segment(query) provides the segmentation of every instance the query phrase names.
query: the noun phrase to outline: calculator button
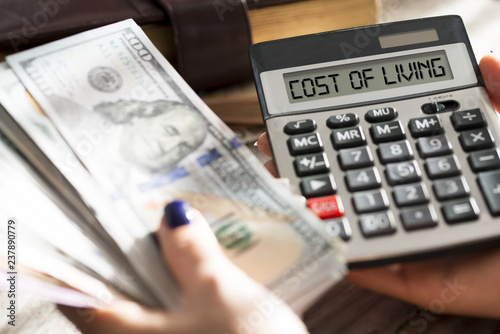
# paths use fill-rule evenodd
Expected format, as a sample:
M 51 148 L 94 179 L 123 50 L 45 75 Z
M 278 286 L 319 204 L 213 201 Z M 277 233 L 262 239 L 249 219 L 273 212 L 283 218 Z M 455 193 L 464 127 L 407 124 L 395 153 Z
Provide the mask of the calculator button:
M 446 136 L 442 135 L 438 135 L 440 136 L 426 137 L 418 138 L 417 143 L 417 149 L 421 157 L 424 158 L 447 155 L 451 154 L 453 152 L 451 143 L 449 141 Z
M 395 218 L 391 211 L 386 212 L 371 214 L 366 214 L 361 216 L 359 221 L 362 234 L 366 237 L 371 237 L 392 234 L 396 231 L 396 225 Z
M 436 211 L 433 206 L 424 206 L 422 207 L 418 207 L 408 208 L 402 209 L 400 215 L 403 225 L 406 230 L 415 230 L 425 228 L 433 227 L 437 225 L 438 220 L 438 216 Z
M 388 164 L 385 171 L 386 177 L 390 185 L 404 184 L 417 182 L 421 180 L 421 171 L 416 161 L 415 160 L 406 162 Z
M 373 168 L 359 170 L 349 171 L 346 174 L 345 178 L 348 189 L 353 192 L 356 191 L 366 190 L 378 188 L 381 186 L 381 178 L 379 173 L 376 168 L 372 167 Z
M 450 224 L 468 221 L 476 220 L 479 216 L 479 209 L 476 202 L 473 198 L 469 198 L 463 200 L 447 203 L 442 207 L 442 211 L 445 218 L 446 222 Z
M 370 129 L 374 143 L 379 143 L 400 140 L 406 138 L 405 132 L 401 122 L 397 121 L 390 122 L 377 124 L 372 125 Z
M 330 165 L 327 157 L 325 153 L 318 153 L 314 154 L 306 155 L 296 157 L 294 163 L 295 171 L 298 176 L 304 176 L 323 173 L 328 172 Z
M 326 226 L 327 232 L 335 236 L 337 236 L 344 240 L 344 241 L 348 241 L 351 237 L 352 233 L 351 228 L 346 217 L 345 219 L 345 217 L 341 219 L 336 219 L 326 220 Z
M 491 150 L 474 152 L 469 155 L 468 160 L 471 167 L 474 172 L 478 172 L 496 169 L 500 168 L 500 154 L 497 148 L 496 150 Z
M 314 176 L 303 178 L 300 184 L 303 195 L 307 198 L 313 197 L 317 197 L 331 195 L 335 194 L 336 190 L 336 184 L 332 174 L 322 175 Z
M 405 185 L 397 186 L 393 188 L 393 196 L 398 207 L 409 206 L 428 203 L 429 201 L 429 193 L 425 185 L 420 183 L 420 184 Z
M 486 128 L 481 128 L 482 129 L 464 131 L 460 134 L 459 139 L 463 149 L 466 151 L 485 149 L 493 147 L 494 141 L 490 131 Z
M 427 159 L 425 165 L 426 170 L 427 174 L 430 179 L 443 178 L 449 177 L 456 176 L 461 174 L 461 168 L 458 161 L 457 157 L 454 155 L 451 156 L 432 158 Z
M 374 109 L 368 111 L 365 115 L 365 120 L 372 123 L 379 122 L 384 122 L 393 120 L 398 117 L 397 116 L 397 112 L 394 108 L 390 107 Z
M 432 136 L 442 134 L 444 131 L 439 119 L 437 116 L 428 116 L 426 117 L 410 119 L 408 125 L 409 130 L 413 137 L 416 138 L 426 136 Z
M 436 180 L 433 185 L 433 190 L 436 198 L 440 201 L 458 198 L 465 197 L 470 194 L 470 189 L 464 177 L 462 176 L 460 177 L 440 180 Z
M 289 149 L 291 155 L 298 155 L 319 152 L 323 150 L 323 144 L 320 136 L 317 132 L 312 134 L 298 135 L 290 137 L 287 142 Z
M 500 169 L 495 171 L 479 173 L 478 176 L 478 181 L 479 185 L 488 205 L 491 214 L 495 216 L 500 215 Z
M 332 196 L 316 198 L 312 198 L 307 200 L 307 206 L 320 218 L 324 220 L 334 218 L 342 217 L 344 213 L 344 207 L 342 201 L 338 195 L 334 195 Z
M 448 101 L 444 101 L 429 103 L 425 104 L 421 106 L 421 110 L 426 114 L 432 114 L 457 110 L 460 108 L 460 104 L 456 101 L 452 100 L 446 100 Z
M 408 141 L 406 140 L 403 141 L 387 143 L 383 143 L 379 145 L 378 152 L 379 157 L 382 163 L 387 164 L 385 163 L 398 162 L 405 161 L 413 159 L 413 151 Z
M 355 193 L 353 196 L 353 202 L 355 210 L 358 214 L 379 211 L 387 209 L 389 206 L 389 199 L 384 189 L 373 192 L 369 192 Z
M 340 165 L 343 170 L 353 169 L 366 167 L 373 166 L 374 162 L 373 155 L 368 147 L 364 146 L 365 147 L 358 148 L 344 149 L 339 151 L 339 159 Z
M 366 138 L 364 133 L 361 127 L 353 127 L 355 128 L 340 129 L 332 131 L 331 136 L 332 143 L 335 149 L 339 149 L 360 146 L 364 145 L 366 142 Z
M 326 123 L 329 128 L 335 129 L 340 128 L 351 127 L 357 125 L 359 122 L 359 116 L 353 113 L 346 113 L 344 114 L 336 115 L 329 117 Z
M 472 129 L 482 127 L 486 125 L 486 120 L 483 115 L 480 109 L 474 109 L 472 110 L 458 111 L 451 114 L 450 119 L 455 130 L 459 131 L 468 129 Z
M 284 128 L 284 132 L 289 135 L 300 134 L 316 131 L 316 124 L 314 120 L 307 119 L 305 120 L 301 120 L 287 123 Z

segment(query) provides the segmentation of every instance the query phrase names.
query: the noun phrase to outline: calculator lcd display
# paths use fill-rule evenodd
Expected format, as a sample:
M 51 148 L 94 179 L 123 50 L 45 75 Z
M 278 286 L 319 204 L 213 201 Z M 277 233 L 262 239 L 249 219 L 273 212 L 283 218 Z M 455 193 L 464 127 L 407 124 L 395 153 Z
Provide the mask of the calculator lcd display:
M 416 85 L 420 85 L 453 79 L 454 77 L 445 51 L 431 52 L 355 63 L 344 65 L 324 67 L 282 74 L 290 103 L 296 103 L 335 97 Z

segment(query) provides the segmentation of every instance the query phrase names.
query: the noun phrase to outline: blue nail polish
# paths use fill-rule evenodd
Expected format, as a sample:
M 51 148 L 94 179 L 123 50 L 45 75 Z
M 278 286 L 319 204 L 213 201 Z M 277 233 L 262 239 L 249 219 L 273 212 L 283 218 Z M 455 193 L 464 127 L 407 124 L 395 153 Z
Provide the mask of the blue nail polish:
M 177 200 L 179 201 L 174 201 L 166 205 L 164 210 L 166 222 L 170 228 L 177 228 L 177 227 L 189 224 L 191 222 L 187 216 L 188 213 L 191 209 L 190 205 L 185 201 Z

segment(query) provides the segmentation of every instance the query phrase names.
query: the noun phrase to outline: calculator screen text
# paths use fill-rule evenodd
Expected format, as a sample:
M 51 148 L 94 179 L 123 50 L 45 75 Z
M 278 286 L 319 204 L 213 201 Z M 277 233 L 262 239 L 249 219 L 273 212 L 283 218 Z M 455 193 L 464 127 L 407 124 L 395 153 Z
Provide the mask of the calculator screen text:
M 284 82 L 290 103 L 296 103 L 368 92 L 385 90 L 402 87 L 425 84 L 453 79 L 454 77 L 445 51 L 434 51 L 425 53 L 367 61 L 337 66 L 323 67 L 283 74 Z

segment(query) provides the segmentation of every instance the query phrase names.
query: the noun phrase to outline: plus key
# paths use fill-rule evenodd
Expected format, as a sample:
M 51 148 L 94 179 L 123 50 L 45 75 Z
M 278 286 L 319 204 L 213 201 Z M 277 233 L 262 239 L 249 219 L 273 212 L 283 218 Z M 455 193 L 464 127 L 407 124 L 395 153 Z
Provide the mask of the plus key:
M 491 214 L 495 216 L 500 214 L 500 170 L 495 170 L 495 171 L 479 173 L 478 178 L 478 182 L 480 186 L 481 190 L 490 210 Z

